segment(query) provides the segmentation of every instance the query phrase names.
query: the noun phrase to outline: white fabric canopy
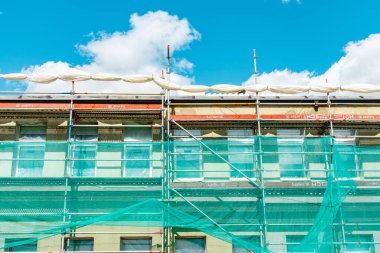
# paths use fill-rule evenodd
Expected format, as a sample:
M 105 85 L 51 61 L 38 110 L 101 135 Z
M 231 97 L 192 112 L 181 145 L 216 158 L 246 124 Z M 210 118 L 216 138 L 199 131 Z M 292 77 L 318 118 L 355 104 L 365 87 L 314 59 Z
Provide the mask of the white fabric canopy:
M 9 80 L 13 80 L 17 81 L 24 80 L 27 78 L 27 75 L 23 73 L 9 73 L 11 74 L 6 74 L 2 75 L 2 78 Z
M 122 79 L 123 81 L 133 83 L 143 83 L 148 82 L 153 80 L 153 77 L 148 75 L 126 75 L 128 76 L 123 76 Z
M 244 88 L 246 91 L 253 92 L 261 92 L 266 91 L 268 86 L 263 84 L 258 84 L 254 85 L 250 85 L 244 86 Z
M 352 84 L 348 85 L 343 85 L 339 88 L 343 91 L 348 91 L 361 93 L 365 93 L 380 92 L 380 85 L 364 84 Z
M 65 81 L 84 81 L 89 80 L 91 79 L 91 75 L 83 71 L 75 69 L 70 69 L 68 72 L 58 75 L 58 79 Z
M 177 90 L 192 93 L 212 91 L 222 93 L 237 93 L 246 91 L 249 92 L 260 92 L 269 91 L 278 94 L 295 94 L 307 92 L 330 93 L 340 91 L 347 91 L 359 93 L 367 93 L 380 92 L 380 84 L 360 84 L 340 85 L 327 83 L 325 84 L 301 85 L 288 85 L 286 84 L 278 85 L 257 84 L 244 86 L 228 84 L 218 84 L 210 86 L 200 85 L 189 85 L 181 86 L 177 84 L 161 78 L 155 77 L 151 75 L 124 75 L 124 76 L 106 73 L 100 74 L 90 74 L 81 70 L 75 69 L 71 69 L 65 73 L 60 74 L 42 73 L 33 73 L 29 74 L 23 73 L 18 73 L 0 74 L 0 78 L 13 81 L 21 81 L 26 80 L 30 82 L 47 84 L 57 80 L 68 81 L 86 81 L 90 80 L 99 81 L 123 81 L 127 83 L 144 83 L 153 81 L 157 85 L 163 89 L 172 90 Z
M 329 93 L 338 91 L 341 88 L 339 87 L 341 86 L 327 83 L 325 84 L 321 84 L 311 85 L 310 87 L 310 91 L 312 91 L 322 93 Z
M 164 89 L 173 90 L 179 90 L 180 88 L 180 86 L 174 83 L 173 83 L 161 78 L 153 78 L 153 82 L 157 84 L 159 86 Z
M 91 76 L 92 81 L 93 80 L 100 81 L 120 81 L 122 79 L 121 76 L 116 75 L 112 74 L 104 73 L 102 74 L 95 74 Z
M 43 83 L 45 84 L 53 82 L 58 79 L 58 76 L 56 75 L 51 74 L 47 73 L 34 73 L 29 75 L 28 74 L 27 79 L 28 81 L 38 83 Z
M 301 86 L 292 85 L 288 85 L 282 84 L 284 85 L 278 85 L 268 86 L 268 90 L 274 93 L 291 94 L 295 94 L 300 93 L 307 92 L 310 90 L 309 86 L 305 85 Z
M 180 89 L 182 91 L 188 92 L 195 93 L 205 92 L 209 90 L 210 88 L 209 86 L 201 85 L 187 85 L 185 86 L 181 86 Z
M 244 91 L 244 87 L 242 86 L 233 85 L 229 84 L 218 84 L 210 87 L 211 92 L 212 91 L 224 93 L 235 93 L 239 92 Z

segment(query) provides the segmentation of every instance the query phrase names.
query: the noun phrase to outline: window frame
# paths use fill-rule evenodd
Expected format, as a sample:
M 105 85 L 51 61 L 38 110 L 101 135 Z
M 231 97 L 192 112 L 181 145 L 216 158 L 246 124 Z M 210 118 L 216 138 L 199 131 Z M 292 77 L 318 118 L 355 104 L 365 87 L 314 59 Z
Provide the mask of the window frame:
M 94 172 L 92 176 L 74 175 L 74 165 L 76 161 L 82 161 L 80 160 L 72 160 L 70 164 L 70 176 L 73 177 L 96 177 L 97 175 L 97 160 L 98 146 L 99 138 L 98 129 L 94 127 L 80 127 L 75 129 L 73 137 L 75 143 L 74 145 L 70 145 L 71 148 L 70 153 L 70 157 L 75 159 L 74 155 L 76 151 L 75 149 L 79 147 L 94 147 L 95 156 L 93 162 L 94 160 L 94 168 L 92 168 Z M 87 130 L 92 129 L 96 129 L 93 131 L 98 133 L 96 134 L 82 134 L 84 133 L 79 134 L 77 133 L 79 129 L 84 132 Z M 81 139 L 83 138 L 78 138 L 78 136 L 93 136 L 93 140 Z
M 174 181 L 181 182 L 185 182 L 204 181 L 204 168 L 203 157 L 202 152 L 203 154 L 203 148 L 202 144 L 198 143 L 195 139 L 190 136 L 188 137 L 183 137 L 176 139 L 178 140 L 174 142 L 174 153 L 178 153 L 178 149 L 180 148 L 193 147 L 199 147 L 198 151 L 195 152 L 200 154 L 198 155 L 190 155 L 193 157 L 198 157 L 197 161 L 199 162 L 199 177 L 193 177 L 179 178 L 177 177 L 177 173 L 182 173 L 187 171 L 183 171 L 177 170 L 178 154 L 175 154 L 173 158 L 173 164 L 172 169 L 173 167 L 175 171 L 173 171 L 173 177 Z M 201 134 L 201 130 L 199 129 L 193 129 L 188 131 L 195 136 L 200 136 Z M 177 129 L 173 131 L 176 136 L 175 132 L 176 133 L 182 133 L 185 131 Z M 197 138 L 198 140 L 202 140 L 202 138 Z M 195 171 L 191 171 L 190 173 L 195 173 Z M 178 135 L 181 136 L 183 135 Z
M 127 172 L 130 168 L 128 168 L 127 164 L 128 162 L 127 152 L 129 148 L 133 147 L 137 149 L 137 148 L 141 148 L 143 147 L 148 149 L 149 151 L 149 164 L 148 171 L 149 171 L 147 176 L 140 176 L 137 178 L 143 178 L 152 177 L 153 173 L 153 165 L 152 160 L 153 148 L 151 144 L 147 144 L 129 143 L 128 144 L 124 144 L 123 149 L 123 169 L 122 173 L 123 177 L 131 178 L 133 178 L 137 176 L 129 177 L 127 176 Z M 132 169 L 135 170 L 135 168 L 132 168 Z M 141 160 L 144 161 L 146 160 Z
M 64 249 L 65 251 L 78 252 L 83 252 L 83 250 L 69 250 L 70 245 L 67 244 L 68 242 L 73 241 L 90 241 L 91 239 L 92 243 L 92 250 L 87 250 L 84 252 L 89 252 L 94 251 L 95 242 L 94 237 L 65 237 L 64 240 Z
M 175 236 L 174 248 L 174 252 L 177 253 L 177 245 L 176 243 L 178 239 L 203 239 L 204 243 L 204 249 L 203 253 L 207 253 L 207 237 L 205 236 Z
M 254 167 L 249 171 L 241 171 L 246 175 L 252 172 L 253 177 L 248 177 L 252 180 L 256 180 L 258 176 L 258 155 L 253 153 L 256 151 L 255 147 L 256 143 L 254 138 L 249 139 L 249 137 L 254 137 L 253 129 L 245 129 L 227 129 L 228 140 L 227 138 L 228 146 L 228 158 L 229 162 L 235 166 L 231 159 L 235 155 L 230 155 L 230 149 L 233 147 L 251 148 L 251 153 L 243 154 L 244 155 L 249 156 L 252 162 L 251 163 Z M 230 181 L 248 181 L 242 175 L 231 168 L 230 173 Z M 239 177 L 232 177 L 232 173 L 238 173 Z M 236 134 L 238 135 L 230 134 L 234 131 L 238 133 L 240 132 L 243 134 Z M 233 136 L 245 136 L 248 138 L 238 138 Z
M 149 178 L 153 176 L 153 161 L 152 163 L 153 155 L 153 144 L 151 143 L 153 140 L 153 129 L 151 128 L 145 127 L 141 126 L 143 127 L 127 127 L 123 128 L 123 151 L 122 156 L 123 160 L 122 167 L 122 177 L 134 178 L 136 177 L 128 177 L 127 174 L 128 167 L 127 166 L 128 161 L 125 159 L 129 159 L 127 157 L 127 152 L 128 148 L 135 147 L 137 148 L 142 147 L 147 147 L 149 150 L 149 165 L 148 172 L 149 170 L 148 176 L 141 176 L 137 178 Z M 137 136 L 141 138 L 138 138 L 128 139 L 128 134 L 127 134 L 130 129 L 146 129 L 150 130 L 149 135 Z
M 353 155 L 355 169 L 354 174 L 354 176 L 350 178 L 354 180 L 359 180 L 363 178 L 364 178 L 364 173 L 362 167 L 360 166 L 359 157 L 356 150 L 357 144 L 357 130 L 355 129 L 343 129 L 337 128 L 339 129 L 334 129 L 334 142 L 339 145 L 339 143 L 343 145 L 348 145 L 346 146 L 352 145 L 354 154 Z M 348 135 L 341 135 L 336 133 L 340 131 L 348 131 L 352 132 Z
M 276 130 L 277 136 L 277 148 L 278 152 L 282 152 L 281 147 L 285 148 L 294 147 L 296 148 L 299 147 L 301 151 L 301 154 L 278 154 L 278 160 L 280 175 L 280 181 L 301 181 L 310 180 L 310 172 L 307 167 L 305 160 L 304 147 L 305 129 L 295 128 L 281 128 Z M 282 176 L 281 174 L 286 172 L 286 169 L 283 169 L 281 165 L 285 165 L 281 162 L 281 158 L 289 158 L 289 155 L 297 156 L 299 155 L 302 161 L 301 163 L 297 163 L 302 166 L 302 170 L 300 170 L 301 177 Z M 287 131 L 291 130 L 298 130 L 300 134 L 280 134 L 279 131 Z M 294 174 L 298 171 L 293 169 L 289 172 Z M 285 152 L 289 152 L 286 149 Z M 291 164 L 296 165 L 296 163 Z M 285 164 L 288 165 L 290 164 Z
M 47 126 L 45 125 L 18 125 L 17 130 L 17 150 L 15 150 L 16 158 L 16 163 L 15 163 L 12 175 L 15 177 L 42 177 L 45 163 L 46 148 L 47 132 Z M 20 157 L 23 148 L 25 148 L 26 147 L 32 148 L 35 147 L 42 148 L 43 150 L 42 166 L 43 167 L 39 168 L 40 175 L 20 175 L 20 171 L 21 171 L 20 165 L 23 161 L 19 160 L 24 158 Z M 34 135 L 42 137 L 36 140 L 25 138 L 24 140 L 22 132 L 22 128 L 43 128 L 43 134 L 28 134 L 30 135 Z
M 15 250 L 17 251 L 15 251 L 11 249 L 17 247 L 22 246 L 31 245 L 33 242 L 33 247 L 35 244 L 35 247 L 36 251 L 35 249 L 36 253 L 38 249 L 38 241 L 36 240 L 31 243 L 15 246 L 14 247 L 4 248 L 4 252 L 28 252 L 24 250 L 20 251 Z M 5 238 L 5 243 L 7 243 L 7 241 L 18 241 L 29 240 L 33 238 Z
M 120 251 L 127 251 L 128 253 L 128 250 L 122 248 L 123 242 L 123 240 L 150 240 L 150 247 L 149 251 L 152 251 L 153 245 L 153 238 L 148 236 L 143 236 L 141 237 L 121 237 L 120 240 Z

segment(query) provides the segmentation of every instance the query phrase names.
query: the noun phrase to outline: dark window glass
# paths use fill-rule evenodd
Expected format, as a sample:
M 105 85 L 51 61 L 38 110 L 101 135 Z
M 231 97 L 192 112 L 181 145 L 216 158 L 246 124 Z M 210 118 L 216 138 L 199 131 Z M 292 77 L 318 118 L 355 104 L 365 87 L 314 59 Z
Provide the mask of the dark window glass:
M 151 238 L 140 238 L 142 239 L 136 238 L 130 239 L 126 238 L 121 240 L 121 245 L 120 250 L 123 251 L 149 251 L 151 250 L 152 240 Z
M 81 239 L 77 238 L 73 239 L 69 238 L 65 240 L 65 250 L 68 251 L 93 251 L 94 241 L 93 239 Z

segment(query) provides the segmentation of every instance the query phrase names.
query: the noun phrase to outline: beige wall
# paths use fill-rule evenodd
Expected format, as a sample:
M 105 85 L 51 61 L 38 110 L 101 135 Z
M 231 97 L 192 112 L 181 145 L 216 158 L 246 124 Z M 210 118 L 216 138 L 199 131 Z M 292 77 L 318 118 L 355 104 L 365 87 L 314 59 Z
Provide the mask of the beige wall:
M 199 106 L 173 106 L 173 113 L 177 115 L 182 115 L 215 114 L 217 115 L 222 114 L 256 114 L 256 107 L 251 105 L 242 106 L 224 105 L 203 106 Z M 301 106 L 293 105 L 267 105 L 263 102 L 260 106 L 260 113 L 263 114 L 324 114 L 328 115 L 328 107 L 325 105 L 318 106 L 316 111 L 314 105 L 299 105 Z M 380 115 L 380 106 L 344 106 L 332 105 L 332 114 L 359 114 Z
M 89 227 L 78 229 L 77 232 L 88 232 L 91 234 L 77 234 L 76 237 L 90 238 L 94 238 L 94 251 L 102 251 L 106 252 L 113 251 L 120 251 L 120 242 L 121 238 L 137 238 L 152 237 L 152 251 L 157 250 L 158 251 L 162 248 L 158 245 L 162 245 L 162 236 L 159 234 L 152 234 L 161 232 L 161 228 L 147 228 L 129 227 L 131 228 L 121 227 L 95 226 L 89 226 Z M 206 253 L 232 253 L 232 245 L 226 242 L 199 232 L 180 232 L 175 236 L 184 237 L 198 237 L 205 238 L 206 244 Z M 45 252 L 59 252 L 61 246 L 62 236 L 55 236 L 50 238 L 45 239 L 38 241 L 38 251 Z M 95 233 L 109 232 L 109 234 L 97 234 Z M 126 234 L 125 231 L 131 231 Z M 90 233 L 94 232 L 94 234 Z

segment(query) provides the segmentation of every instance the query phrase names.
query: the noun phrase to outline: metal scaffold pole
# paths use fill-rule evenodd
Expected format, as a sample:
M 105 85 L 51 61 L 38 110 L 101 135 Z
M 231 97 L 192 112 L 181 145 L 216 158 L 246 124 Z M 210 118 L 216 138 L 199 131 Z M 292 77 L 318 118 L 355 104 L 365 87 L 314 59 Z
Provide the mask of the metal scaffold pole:
M 334 181 L 338 180 L 336 178 L 336 173 L 334 165 L 334 156 L 335 148 L 334 150 L 335 140 L 332 112 L 332 104 L 329 93 L 327 93 L 327 101 L 329 117 L 330 138 L 330 154 L 331 152 L 330 161 L 330 169 L 329 173 L 326 177 L 332 177 L 332 180 Z M 341 205 L 339 208 L 339 218 L 342 236 L 341 245 L 343 249 L 344 253 L 346 250 L 345 226 L 344 222 L 343 217 L 343 211 Z M 339 246 L 337 243 L 336 245 L 332 245 L 335 247 Z M 334 227 L 332 224 L 333 228 L 332 228 L 334 232 Z
M 63 213 L 63 225 L 65 225 L 69 211 L 67 208 L 67 203 L 68 187 L 69 187 L 68 183 L 69 177 L 71 173 L 71 140 L 73 121 L 74 100 L 75 90 L 75 83 L 76 82 L 72 81 L 71 90 L 69 115 L 69 119 L 67 133 L 67 148 L 66 161 L 65 182 L 64 202 Z M 65 250 L 65 243 L 64 239 L 65 237 L 66 231 L 62 231 L 61 242 L 61 251 L 64 252 Z
M 260 178 L 261 188 L 261 190 L 259 198 L 258 197 L 260 208 L 261 206 L 261 213 L 262 225 L 260 230 L 261 238 L 261 248 L 264 250 L 262 251 L 266 250 L 267 246 L 267 227 L 266 210 L 265 187 L 264 177 L 263 158 L 262 141 L 261 124 L 260 103 L 259 94 L 260 93 L 256 92 L 256 104 L 257 126 L 257 137 L 259 150 L 258 161 L 258 170 Z M 256 65 L 255 63 L 255 67 L 256 69 Z
M 163 174 L 163 199 L 167 205 L 170 205 L 170 201 L 171 196 L 170 191 L 170 179 L 171 181 L 170 172 L 171 165 L 170 158 L 170 90 L 166 89 L 164 93 L 163 106 L 165 101 L 166 103 L 166 115 L 162 115 L 162 122 L 164 129 L 165 127 L 164 120 L 166 120 L 166 135 L 165 150 Z M 164 228 L 163 238 L 164 236 L 163 245 L 163 253 L 170 253 L 174 252 L 174 244 L 173 240 L 174 238 L 172 228 L 168 226 L 169 222 L 167 221 L 170 219 L 169 214 L 165 213 L 164 216 L 164 224 L 163 230 Z M 167 56 L 166 79 L 170 82 L 170 58 L 171 60 L 170 51 L 170 44 L 167 47 Z M 162 132 L 162 138 L 164 141 L 165 137 L 164 132 Z M 165 113 L 165 108 L 163 107 L 163 113 Z
M 166 170 L 165 172 L 166 165 L 164 139 L 165 135 L 164 130 L 165 132 L 165 124 L 164 126 L 165 120 L 165 114 L 164 116 L 165 110 L 164 106 L 165 100 L 165 92 L 162 88 L 161 95 L 161 106 L 160 110 L 161 116 L 161 149 L 162 169 L 162 184 L 161 188 L 162 190 L 161 195 L 161 199 L 165 199 L 166 191 L 165 192 L 166 176 L 165 178 Z M 161 251 L 165 252 L 164 248 L 166 243 L 165 234 L 166 227 L 165 226 L 165 214 L 163 210 L 162 212 L 162 222 L 161 247 Z
M 335 138 L 333 125 L 332 110 L 331 105 L 332 105 L 329 92 L 328 94 L 327 92 L 327 101 L 329 113 L 330 136 L 330 140 L 331 150 L 332 156 L 334 156 L 334 146 Z M 339 217 L 341 230 L 342 236 L 341 245 L 343 249 L 344 253 L 346 250 L 346 245 L 345 230 L 345 226 L 343 217 L 343 213 L 342 206 L 340 206 L 339 209 Z M 335 170 L 334 163 L 333 161 L 334 157 L 331 157 L 331 167 L 332 171 L 330 173 L 332 174 L 329 176 L 332 176 L 334 181 L 337 180 Z M 335 245 L 335 247 L 337 246 L 339 245 Z

